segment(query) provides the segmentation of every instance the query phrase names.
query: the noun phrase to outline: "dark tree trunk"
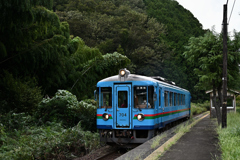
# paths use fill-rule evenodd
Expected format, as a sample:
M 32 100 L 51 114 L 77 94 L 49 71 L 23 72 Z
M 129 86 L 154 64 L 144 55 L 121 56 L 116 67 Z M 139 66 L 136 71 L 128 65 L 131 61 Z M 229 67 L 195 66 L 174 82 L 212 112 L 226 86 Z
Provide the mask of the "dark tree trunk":
M 218 125 L 221 125 L 222 119 L 220 108 L 221 101 L 220 98 L 221 100 L 221 95 L 219 95 L 219 92 L 218 95 L 220 97 L 219 102 L 218 104 L 216 101 L 216 89 L 215 82 L 213 79 L 213 104 L 215 108 L 217 120 L 218 121 Z

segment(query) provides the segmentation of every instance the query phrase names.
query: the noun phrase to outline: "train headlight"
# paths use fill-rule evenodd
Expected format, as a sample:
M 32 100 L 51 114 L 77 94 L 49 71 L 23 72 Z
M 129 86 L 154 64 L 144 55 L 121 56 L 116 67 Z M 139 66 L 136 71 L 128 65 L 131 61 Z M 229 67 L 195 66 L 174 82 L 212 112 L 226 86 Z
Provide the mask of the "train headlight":
M 137 116 L 137 118 L 139 121 L 143 121 L 145 118 L 145 116 L 141 113 L 140 112 Z
M 103 120 L 107 121 L 109 119 L 109 115 L 106 113 L 105 113 L 102 115 L 103 119 Z
M 122 82 L 126 81 L 130 73 L 130 71 L 128 71 L 125 67 L 124 69 L 120 69 L 119 72 L 118 77 L 120 82 Z
M 123 76 L 124 76 L 126 72 L 124 71 L 126 70 L 120 70 L 120 75 Z

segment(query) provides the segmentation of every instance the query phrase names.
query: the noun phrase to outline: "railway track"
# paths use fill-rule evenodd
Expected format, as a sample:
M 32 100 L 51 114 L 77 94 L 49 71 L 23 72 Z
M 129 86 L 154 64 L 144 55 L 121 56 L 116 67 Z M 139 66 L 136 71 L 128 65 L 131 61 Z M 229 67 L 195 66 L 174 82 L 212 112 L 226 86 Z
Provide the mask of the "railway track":
M 90 154 L 80 158 L 74 159 L 77 160 L 111 160 L 116 159 L 124 154 L 138 146 L 140 145 L 131 146 L 131 149 L 127 148 L 123 148 L 123 146 L 120 146 L 120 147 L 117 145 L 111 146 L 107 145 L 97 150 L 93 153 L 90 153 Z M 161 130 L 159 134 L 161 134 L 163 132 L 169 131 L 175 127 L 179 125 L 188 121 L 188 120 L 184 119 L 186 120 L 180 120 L 175 122 L 170 125 L 166 126 L 164 130 Z M 172 136 L 173 133 L 174 135 L 174 130 L 172 130 L 169 134 L 169 136 Z M 169 138 L 171 137 L 167 137 Z
M 119 148 L 114 150 L 111 152 L 110 152 L 107 154 L 97 158 L 94 160 L 107 160 L 105 159 L 109 160 L 113 160 L 119 157 L 127 152 L 128 152 L 128 150 L 124 148 Z

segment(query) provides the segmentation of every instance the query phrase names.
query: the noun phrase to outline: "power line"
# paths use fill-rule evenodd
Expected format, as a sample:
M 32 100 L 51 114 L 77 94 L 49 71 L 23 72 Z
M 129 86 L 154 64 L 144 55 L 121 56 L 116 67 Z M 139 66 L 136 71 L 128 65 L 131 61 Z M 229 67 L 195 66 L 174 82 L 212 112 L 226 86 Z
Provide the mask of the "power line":
M 228 5 L 228 0 L 227 1 L 226 5 L 227 3 Z
M 235 5 L 236 0 L 234 0 L 234 2 L 231 12 L 228 22 L 229 24 L 230 21 L 233 10 L 233 9 Z

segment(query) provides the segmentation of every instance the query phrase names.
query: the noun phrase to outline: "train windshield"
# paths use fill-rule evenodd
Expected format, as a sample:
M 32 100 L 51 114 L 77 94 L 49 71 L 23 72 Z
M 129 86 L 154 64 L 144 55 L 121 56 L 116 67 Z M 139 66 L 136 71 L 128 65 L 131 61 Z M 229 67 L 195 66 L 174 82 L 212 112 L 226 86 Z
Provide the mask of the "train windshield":
M 137 86 L 135 87 L 134 88 L 134 108 L 153 108 L 153 96 L 154 90 L 153 86 Z
M 99 98 L 100 102 L 100 108 L 112 108 L 112 88 L 110 87 L 102 87 L 101 89 L 101 93 Z

